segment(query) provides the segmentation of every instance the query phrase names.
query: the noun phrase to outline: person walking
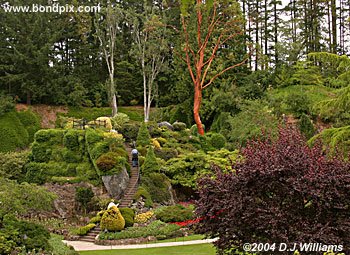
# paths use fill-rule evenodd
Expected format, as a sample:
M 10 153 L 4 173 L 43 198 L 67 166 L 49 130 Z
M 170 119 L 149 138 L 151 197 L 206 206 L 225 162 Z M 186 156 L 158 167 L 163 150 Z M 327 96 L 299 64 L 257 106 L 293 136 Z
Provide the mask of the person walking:
M 137 167 L 138 165 L 138 151 L 135 147 L 131 152 L 132 160 L 132 165 L 133 167 Z

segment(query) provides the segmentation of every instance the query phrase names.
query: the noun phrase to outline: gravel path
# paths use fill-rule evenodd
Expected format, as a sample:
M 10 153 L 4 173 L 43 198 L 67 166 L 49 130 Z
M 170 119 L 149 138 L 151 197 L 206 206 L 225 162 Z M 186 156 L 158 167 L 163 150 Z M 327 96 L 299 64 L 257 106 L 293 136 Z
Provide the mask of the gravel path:
M 204 240 L 198 240 L 177 242 L 159 243 L 142 244 L 126 245 L 117 245 L 119 246 L 113 245 L 111 246 L 97 245 L 93 243 L 88 242 L 76 241 L 68 241 L 64 240 L 63 242 L 70 246 L 73 246 L 76 251 L 87 251 L 96 250 L 127 249 L 133 249 L 148 248 L 163 247 L 178 246 L 189 245 L 200 244 L 211 243 L 217 240 L 215 239 L 206 239 Z

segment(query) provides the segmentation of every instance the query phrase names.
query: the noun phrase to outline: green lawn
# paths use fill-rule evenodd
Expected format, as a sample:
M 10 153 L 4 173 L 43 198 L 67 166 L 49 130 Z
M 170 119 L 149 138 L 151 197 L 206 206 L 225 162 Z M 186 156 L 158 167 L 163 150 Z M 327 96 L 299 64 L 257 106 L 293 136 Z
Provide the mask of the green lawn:
M 193 245 L 179 246 L 169 247 L 151 248 L 139 249 L 117 250 L 94 251 L 83 251 L 79 254 L 86 255 L 166 255 L 216 255 L 215 248 L 210 244 L 199 244 L 197 245 Z
M 196 240 L 203 240 L 205 236 L 203 235 L 192 235 L 184 237 L 170 238 L 172 239 L 158 240 L 153 243 L 158 243 L 175 242 L 189 241 Z

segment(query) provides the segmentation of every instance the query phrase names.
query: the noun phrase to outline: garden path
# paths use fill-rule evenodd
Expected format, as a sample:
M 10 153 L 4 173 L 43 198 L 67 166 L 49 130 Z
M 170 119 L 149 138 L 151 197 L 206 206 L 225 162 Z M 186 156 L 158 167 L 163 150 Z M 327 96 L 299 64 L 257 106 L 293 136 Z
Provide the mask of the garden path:
M 76 251 L 84 251 L 101 250 L 134 249 L 147 248 L 166 247 L 177 246 L 190 245 L 199 244 L 212 243 L 216 241 L 218 239 L 206 239 L 202 240 L 198 240 L 188 241 L 178 242 L 156 243 L 143 244 L 125 245 L 111 245 L 107 246 L 101 245 L 97 245 L 93 243 L 80 241 L 68 241 L 64 240 L 63 242 L 68 245 L 73 247 Z
M 133 200 L 135 194 L 137 190 L 139 181 L 139 167 L 134 167 L 132 166 L 131 157 L 131 151 L 132 149 L 129 144 L 125 143 L 125 147 L 129 157 L 129 163 L 131 171 L 131 175 L 128 186 L 120 202 L 119 207 L 121 208 L 130 206 Z

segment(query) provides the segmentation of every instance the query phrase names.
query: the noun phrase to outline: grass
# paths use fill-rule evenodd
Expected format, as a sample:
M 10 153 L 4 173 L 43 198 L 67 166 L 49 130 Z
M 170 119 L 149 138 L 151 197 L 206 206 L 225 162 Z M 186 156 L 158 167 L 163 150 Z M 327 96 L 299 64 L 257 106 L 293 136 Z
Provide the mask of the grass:
M 111 108 L 109 107 L 104 107 L 98 108 L 94 107 L 90 108 L 86 107 L 69 107 L 69 109 L 68 113 L 63 115 L 69 117 L 73 117 L 78 119 L 82 119 L 93 120 L 99 117 L 104 116 L 111 116 Z M 141 107 L 118 107 L 118 112 L 127 114 L 129 116 L 130 120 L 137 121 L 143 121 L 143 108 Z
M 195 240 L 203 240 L 205 236 L 203 235 L 189 235 L 191 236 L 180 237 L 168 239 L 155 241 L 154 243 L 158 243 L 175 242 L 192 241 Z
M 86 255 L 117 255 L 115 254 L 122 255 L 165 255 L 163 254 L 170 255 L 215 255 L 216 251 L 212 244 L 199 244 L 197 245 L 189 245 L 181 246 L 167 247 L 151 248 L 139 249 L 117 250 L 92 251 L 83 251 L 79 254 Z

